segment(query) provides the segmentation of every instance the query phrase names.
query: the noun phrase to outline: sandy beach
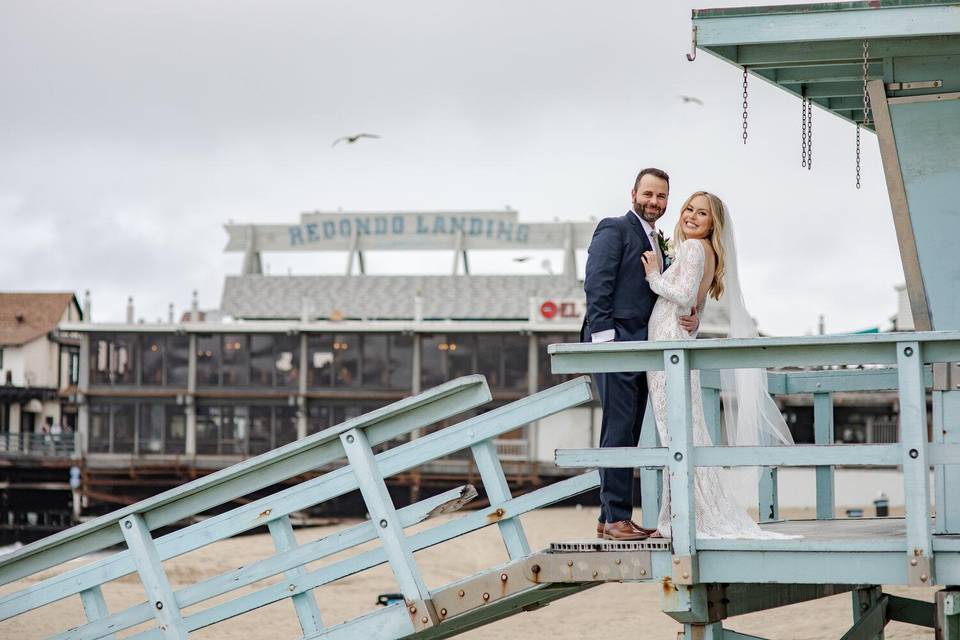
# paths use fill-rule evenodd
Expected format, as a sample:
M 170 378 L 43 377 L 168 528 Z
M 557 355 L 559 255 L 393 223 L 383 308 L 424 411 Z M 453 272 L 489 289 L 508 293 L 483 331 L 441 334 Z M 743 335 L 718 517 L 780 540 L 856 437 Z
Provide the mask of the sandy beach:
M 537 610 L 507 619 L 462 635 L 473 640 L 488 640 L 519 637 L 550 637 L 562 640 L 575 640 L 601 631 L 604 636 L 675 639 L 681 626 L 659 610 L 659 585 L 605 584 Z M 851 623 L 850 595 L 844 595 L 726 620 L 726 628 L 773 639 L 815 640 L 841 637 Z M 428 586 L 435 588 L 506 560 L 505 550 L 495 526 L 415 554 Z M 274 551 L 268 534 L 230 539 L 164 563 L 175 589 L 270 555 Z M 396 584 L 386 564 L 315 590 L 325 624 L 329 626 L 375 608 L 377 594 L 396 591 Z M 301 633 L 291 602 L 285 600 L 194 633 L 190 637 L 218 640 L 256 638 L 299 638 Z M 589 536 L 595 521 L 594 508 L 570 508 L 544 509 L 521 517 L 532 549 L 545 548 L 551 541 L 581 539 Z M 44 638 L 84 622 L 79 596 L 74 597 L 0 623 L 0 638 Z M 137 577 L 132 575 L 105 585 L 104 592 L 110 611 L 118 611 L 145 599 Z M 933 638 L 933 630 L 892 622 L 886 628 L 886 638 Z M 297 538 L 304 543 L 359 521 L 346 519 L 334 526 L 297 529 Z M 934 589 L 888 588 L 886 592 L 932 601 Z M 30 578 L 31 583 L 80 565 L 75 561 Z M 456 514 L 424 522 L 414 530 L 432 526 Z M 214 600 L 186 610 L 187 615 L 221 600 Z M 358 552 L 354 551 L 322 560 L 326 564 Z M 247 589 L 264 586 L 276 580 L 266 580 Z M 14 590 L 8 584 L 0 591 L 3 595 Z M 131 630 L 118 637 L 131 635 Z

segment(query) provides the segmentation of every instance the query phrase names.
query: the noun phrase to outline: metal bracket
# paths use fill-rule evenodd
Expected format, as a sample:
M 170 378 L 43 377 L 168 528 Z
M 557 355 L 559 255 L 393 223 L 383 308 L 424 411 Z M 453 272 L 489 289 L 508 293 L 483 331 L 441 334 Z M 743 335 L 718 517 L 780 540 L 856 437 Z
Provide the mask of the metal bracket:
M 699 583 L 699 574 L 697 557 L 694 553 L 693 555 L 674 555 L 672 559 L 672 580 L 674 584 L 683 585 L 693 585 Z
M 697 25 L 692 25 L 691 42 L 691 53 L 686 55 L 687 60 L 692 62 L 696 59 L 697 49 Z
M 932 558 L 928 556 L 918 555 L 913 555 L 908 558 L 907 575 L 907 584 L 910 586 L 929 586 L 935 583 L 933 573 L 934 567 Z
M 960 361 L 953 363 L 935 363 L 932 365 L 933 379 L 933 384 L 932 389 L 936 391 L 947 391 L 960 389 Z
M 433 600 L 424 600 L 407 603 L 407 610 L 416 633 L 433 627 L 440 622 Z
M 570 583 L 605 581 L 631 581 L 648 580 L 652 578 L 651 556 L 649 551 L 586 553 L 582 552 L 566 553 L 546 553 L 527 565 L 526 578 L 531 582 Z
M 920 89 L 939 88 L 943 85 L 943 80 L 933 80 L 931 81 L 905 82 L 898 82 L 886 83 L 885 87 L 887 91 L 896 91 Z

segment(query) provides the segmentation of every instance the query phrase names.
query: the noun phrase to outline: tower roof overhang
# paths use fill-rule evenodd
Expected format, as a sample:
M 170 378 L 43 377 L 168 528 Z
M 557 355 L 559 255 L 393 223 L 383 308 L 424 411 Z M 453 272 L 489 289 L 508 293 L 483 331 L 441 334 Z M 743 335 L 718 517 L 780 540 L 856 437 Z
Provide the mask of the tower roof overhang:
M 868 41 L 867 80 L 885 80 L 888 96 L 911 96 L 940 90 L 944 83 L 933 70 L 917 64 L 914 79 L 894 81 L 894 61 L 899 58 L 960 56 L 960 3 L 917 0 L 875 0 L 864 2 L 825 3 L 693 10 L 695 47 L 745 69 L 751 74 L 799 97 L 807 97 L 815 104 L 851 122 L 863 122 L 864 68 L 864 41 Z M 872 129 L 872 121 L 865 125 Z

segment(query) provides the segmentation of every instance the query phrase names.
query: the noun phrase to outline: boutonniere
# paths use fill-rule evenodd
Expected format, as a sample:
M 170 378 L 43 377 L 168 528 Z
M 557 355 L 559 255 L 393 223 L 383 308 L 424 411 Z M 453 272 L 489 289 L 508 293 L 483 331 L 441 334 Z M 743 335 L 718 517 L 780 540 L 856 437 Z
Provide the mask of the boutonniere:
M 656 234 L 656 239 L 665 263 L 664 267 L 665 269 L 674 258 L 675 252 L 675 246 L 671 239 L 664 236 L 662 230 L 658 230 Z

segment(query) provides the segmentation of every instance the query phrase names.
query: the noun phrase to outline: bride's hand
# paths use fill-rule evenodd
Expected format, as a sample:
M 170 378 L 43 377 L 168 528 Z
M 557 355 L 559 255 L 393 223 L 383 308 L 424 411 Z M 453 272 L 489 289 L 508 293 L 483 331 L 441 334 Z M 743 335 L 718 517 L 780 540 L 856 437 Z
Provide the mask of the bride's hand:
M 659 266 L 658 259 L 654 251 L 646 251 L 640 256 L 646 273 L 648 275 L 659 272 Z

